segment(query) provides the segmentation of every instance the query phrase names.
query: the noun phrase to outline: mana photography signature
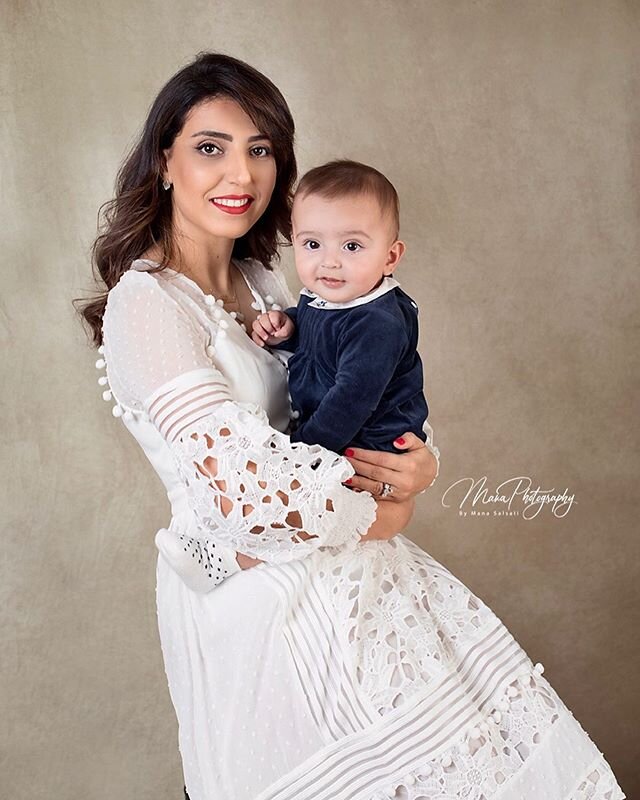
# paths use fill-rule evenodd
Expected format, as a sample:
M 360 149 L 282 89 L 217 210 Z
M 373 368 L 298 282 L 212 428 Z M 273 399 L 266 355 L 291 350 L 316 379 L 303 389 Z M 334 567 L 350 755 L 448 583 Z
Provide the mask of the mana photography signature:
M 548 509 L 553 516 L 561 518 L 568 514 L 575 501 L 575 494 L 569 494 L 568 487 L 561 492 L 554 488 L 542 489 L 540 485 L 533 489 L 533 480 L 527 476 L 519 476 L 507 479 L 494 488 L 487 487 L 487 476 L 477 479 L 464 477 L 450 485 L 445 491 L 442 498 L 442 505 L 447 508 L 457 505 L 459 516 L 464 517 L 509 516 L 520 516 L 524 519 L 533 519 L 544 509 Z

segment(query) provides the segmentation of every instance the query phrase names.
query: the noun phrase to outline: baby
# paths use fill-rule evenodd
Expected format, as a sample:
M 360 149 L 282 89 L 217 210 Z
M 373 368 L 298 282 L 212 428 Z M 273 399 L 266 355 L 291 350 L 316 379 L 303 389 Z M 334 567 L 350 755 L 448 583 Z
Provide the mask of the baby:
M 405 244 L 398 239 L 399 218 L 397 194 L 392 184 L 377 170 L 354 161 L 332 161 L 305 174 L 296 191 L 292 212 L 293 245 L 297 270 L 303 285 L 298 306 L 282 311 L 273 310 L 259 316 L 252 329 L 252 339 L 261 346 L 289 351 L 289 387 L 296 427 L 291 433 L 291 441 L 319 444 L 340 454 L 349 446 L 398 452 L 392 442 L 409 430 L 426 442 L 428 406 L 423 393 L 422 363 L 418 353 L 418 312 L 416 304 L 391 276 L 404 254 Z M 198 592 L 208 592 L 220 582 L 214 542 L 161 528 L 156 537 L 157 547 L 188 586 Z
M 397 193 L 386 177 L 371 167 L 352 161 L 334 161 L 307 172 L 298 185 L 292 209 L 292 237 L 297 272 L 304 286 L 297 307 L 261 314 L 253 325 L 252 338 L 257 344 L 293 352 L 288 362 L 290 395 L 297 424 L 291 434 L 291 441 L 319 444 L 340 454 L 349 446 L 398 452 L 392 442 L 406 430 L 425 440 L 423 427 L 429 411 L 423 392 L 422 362 L 417 352 L 418 334 L 418 305 L 402 290 L 392 276 L 406 248 L 398 238 L 399 218 Z

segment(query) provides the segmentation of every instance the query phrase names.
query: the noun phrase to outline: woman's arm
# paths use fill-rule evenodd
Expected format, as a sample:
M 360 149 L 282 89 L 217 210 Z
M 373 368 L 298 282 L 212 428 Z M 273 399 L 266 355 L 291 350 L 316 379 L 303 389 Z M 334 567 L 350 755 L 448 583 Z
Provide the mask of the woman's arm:
M 376 518 L 365 533 L 361 534 L 360 541 L 388 540 L 402 531 L 410 521 L 415 508 L 414 498 L 401 502 L 391 503 L 376 500 Z M 288 513 L 286 521 L 296 532 L 296 538 L 306 541 L 318 537 L 303 530 L 303 522 L 299 512 L 294 510 Z M 264 562 L 260 559 L 249 556 L 244 553 L 238 552 L 236 558 L 237 562 L 241 569 L 247 569 Z M 202 471 L 214 480 L 217 475 L 217 460 L 209 456 L 202 464 Z M 232 512 L 233 504 L 228 497 L 222 496 L 220 500 L 220 509 L 225 518 Z M 327 510 L 333 511 L 333 501 L 327 500 Z M 246 505 L 243 509 L 243 516 L 248 516 L 250 512 Z M 255 464 L 250 464 L 249 471 L 255 473 Z M 275 493 L 282 496 L 282 492 Z M 293 487 L 299 488 L 299 485 Z
M 384 451 L 367 450 L 359 448 L 351 448 L 345 454 L 357 473 L 349 482 L 349 486 L 369 491 L 375 498 L 382 493 L 382 483 L 387 483 L 394 487 L 394 492 L 387 498 L 395 503 L 402 503 L 414 497 L 431 486 L 438 474 L 439 468 L 439 452 L 430 441 L 426 444 L 410 431 L 394 441 L 394 445 L 406 452 L 397 454 Z
M 304 557 L 320 547 L 355 546 L 376 520 L 376 501 L 367 493 L 354 493 L 342 484 L 354 473 L 347 460 L 320 446 L 290 442 L 289 437 L 271 427 L 264 411 L 255 405 L 235 402 L 224 376 L 215 367 L 208 335 L 153 277 L 141 272 L 128 272 L 110 292 L 103 322 L 104 352 L 111 393 L 123 406 L 130 397 L 165 440 L 201 534 L 215 540 L 215 545 L 271 563 L 282 563 Z
M 376 519 L 365 534 L 361 536 L 360 541 L 389 540 L 402 531 L 409 523 L 413 514 L 416 501 L 412 498 L 403 502 L 389 503 L 385 501 L 376 501 Z M 264 562 L 259 559 L 254 558 L 239 552 L 236 559 L 241 569 L 248 569 Z M 303 539 L 312 538 L 305 532 L 298 532 L 298 536 Z
M 381 540 L 388 540 L 402 531 L 409 523 L 413 514 L 415 503 L 415 499 L 411 498 L 402 502 L 390 503 L 382 500 L 377 502 L 377 511 L 376 520 L 369 528 L 366 534 L 362 536 L 360 541 Z

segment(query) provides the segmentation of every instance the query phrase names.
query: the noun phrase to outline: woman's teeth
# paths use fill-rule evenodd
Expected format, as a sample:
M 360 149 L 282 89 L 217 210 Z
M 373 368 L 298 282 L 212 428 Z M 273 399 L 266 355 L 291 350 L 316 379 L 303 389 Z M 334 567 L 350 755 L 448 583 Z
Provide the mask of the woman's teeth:
M 235 200 L 235 199 L 214 198 L 212 202 L 221 205 L 229 207 L 240 207 L 246 205 L 251 201 L 247 198 Z

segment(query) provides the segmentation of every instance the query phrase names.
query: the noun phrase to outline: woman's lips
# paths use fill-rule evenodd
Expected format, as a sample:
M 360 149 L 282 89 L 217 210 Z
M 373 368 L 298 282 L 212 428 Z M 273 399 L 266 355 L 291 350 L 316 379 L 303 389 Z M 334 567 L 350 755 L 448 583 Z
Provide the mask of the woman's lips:
M 212 198 L 210 201 L 215 207 L 226 213 L 236 215 L 245 213 L 249 208 L 253 202 L 254 198 L 248 195 L 242 196 L 233 196 Z

